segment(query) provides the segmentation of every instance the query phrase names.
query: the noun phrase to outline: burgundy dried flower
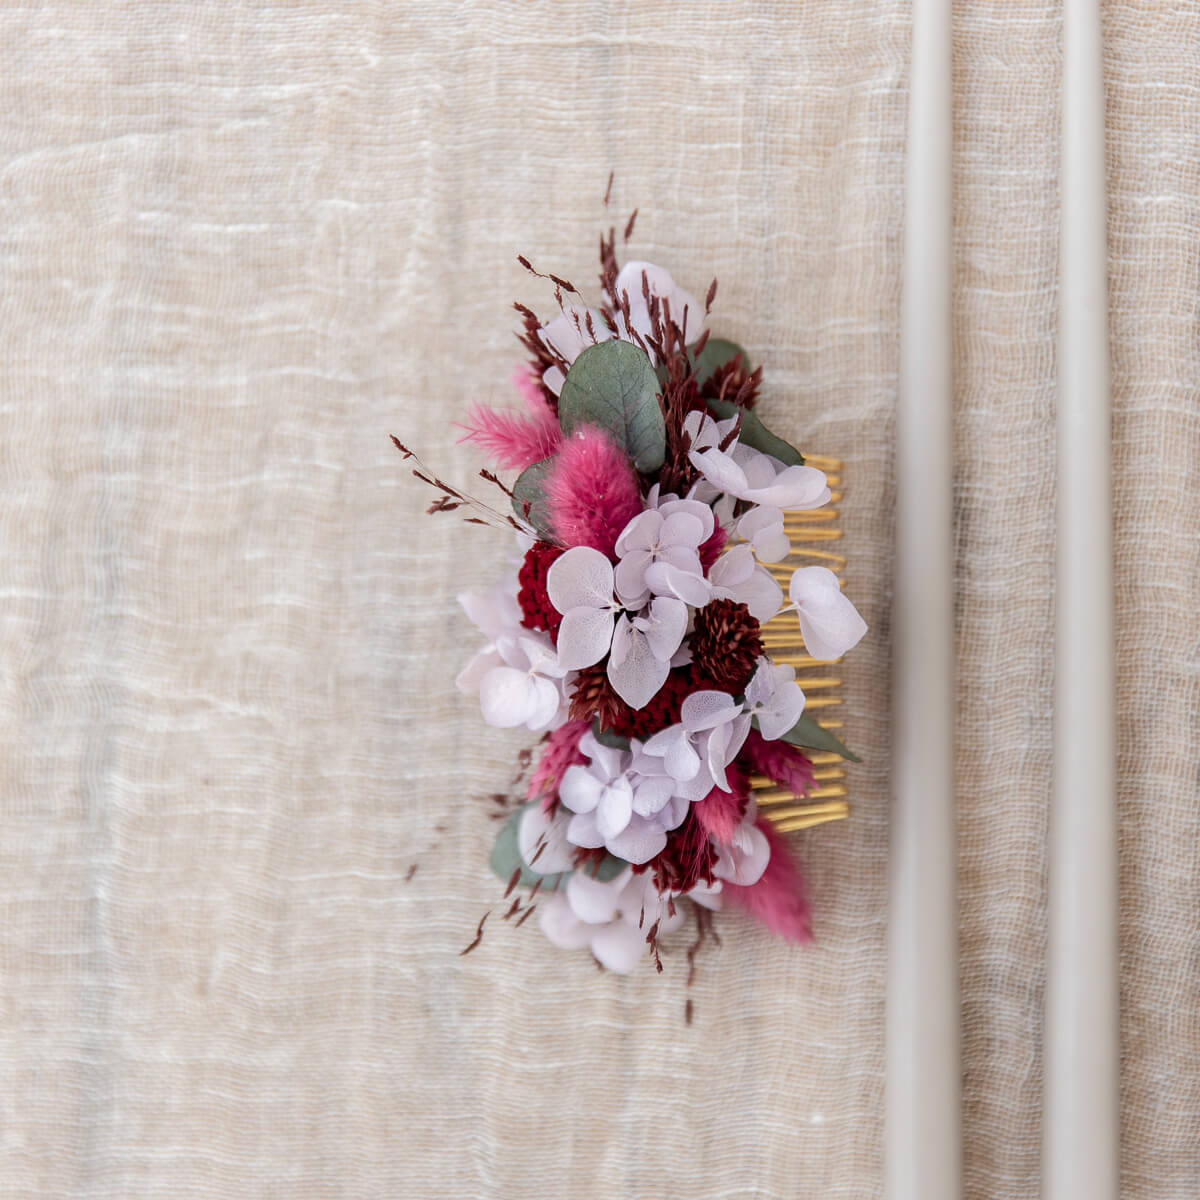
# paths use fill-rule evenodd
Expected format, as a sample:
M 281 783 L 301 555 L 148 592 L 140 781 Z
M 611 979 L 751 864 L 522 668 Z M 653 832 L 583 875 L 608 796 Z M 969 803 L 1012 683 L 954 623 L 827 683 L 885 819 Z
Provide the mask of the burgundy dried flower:
M 764 654 L 759 623 L 750 613 L 746 605 L 729 600 L 714 600 L 696 613 L 695 628 L 691 640 L 691 648 L 695 662 L 722 689 L 736 696 L 742 692 L 753 674 L 758 658 Z
M 518 575 L 520 587 L 518 598 L 522 613 L 521 624 L 527 628 L 546 631 L 556 640 L 562 617 L 549 600 L 546 585 L 546 577 L 552 563 L 564 552 L 562 548 L 540 540 L 528 549 Z

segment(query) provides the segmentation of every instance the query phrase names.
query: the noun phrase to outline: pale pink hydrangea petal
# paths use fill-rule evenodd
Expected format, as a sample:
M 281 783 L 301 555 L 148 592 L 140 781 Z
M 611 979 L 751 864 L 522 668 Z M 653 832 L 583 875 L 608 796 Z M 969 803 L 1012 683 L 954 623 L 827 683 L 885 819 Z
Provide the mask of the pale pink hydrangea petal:
M 547 574 L 546 582 L 547 594 L 558 612 L 565 613 L 576 607 L 606 608 L 611 605 L 613 596 L 613 568 L 608 558 L 598 550 L 585 546 L 576 546 L 567 550 L 553 562 Z
M 584 869 L 575 872 L 567 882 L 565 894 L 571 909 L 578 919 L 592 925 L 605 924 L 615 919 L 621 894 L 629 878 L 629 871 L 624 871 L 613 880 L 603 881 L 593 878 Z
M 590 937 L 591 952 L 603 966 L 617 973 L 628 974 L 634 970 L 646 949 L 645 934 L 624 922 L 615 922 L 597 929 Z
M 563 670 L 577 670 L 598 663 L 609 651 L 613 635 L 613 615 L 611 611 L 592 608 L 578 607 L 569 610 L 563 617 L 557 639 L 558 661 Z
M 576 764 L 569 767 L 564 774 L 559 790 L 559 799 L 570 810 L 577 813 L 593 812 L 599 802 L 605 784 L 585 766 Z
M 858 643 L 867 631 L 867 625 L 847 597 L 842 593 L 836 575 L 826 567 L 810 566 L 797 569 L 791 579 L 789 594 L 796 607 L 806 650 L 814 658 L 822 660 L 837 659 Z
M 793 727 L 802 714 L 805 706 L 805 695 L 795 680 L 795 668 L 785 664 L 776 665 L 766 657 L 760 659 L 754 675 L 745 690 L 745 707 L 758 721 L 759 731 L 764 739 L 773 740 L 780 737 Z
M 739 536 L 750 542 L 757 558 L 763 562 L 773 563 L 782 561 L 790 552 L 790 540 L 784 531 L 783 511 L 776 506 L 760 505 L 752 508 L 737 521 L 736 530 Z
M 719 725 L 732 720 L 742 711 L 741 706 L 726 692 L 715 690 L 703 690 L 692 693 L 684 700 L 681 710 L 681 726 L 689 733 L 695 733 L 713 728 Z
M 595 814 L 597 831 L 609 842 L 629 824 L 632 813 L 633 789 L 628 779 L 623 777 L 614 780 L 604 788 Z
M 617 621 L 612 642 L 612 649 L 607 668 L 607 675 L 615 691 L 631 708 L 640 709 L 656 695 L 665 682 L 670 670 L 669 663 L 658 659 L 650 648 L 645 633 L 633 627 L 628 617 L 623 612 Z
M 730 787 L 725 768 L 734 760 L 748 736 L 752 719 L 749 714 L 741 714 L 732 720 L 717 726 L 708 733 L 705 745 L 706 765 L 713 780 L 722 791 L 729 791 Z
M 663 518 L 657 510 L 648 509 L 638 514 L 627 524 L 618 537 L 615 546 L 616 553 L 621 557 L 638 550 L 649 551 L 656 545 L 663 523 Z
M 480 684 L 480 705 L 483 718 L 488 724 L 501 728 L 510 728 L 525 724 L 535 713 L 538 707 L 538 696 L 528 672 L 511 667 L 495 667 L 485 675 Z
M 622 268 L 617 277 L 615 285 L 617 295 L 628 293 L 630 325 L 645 339 L 651 334 L 651 321 L 643 290 L 645 284 L 651 295 L 665 301 L 672 321 L 682 329 L 686 326 L 685 335 L 688 342 L 693 343 L 700 337 L 706 326 L 703 307 L 691 293 L 679 287 L 665 269 L 649 262 L 631 261 Z M 665 310 L 660 307 L 660 313 L 665 316 Z
M 658 561 L 651 564 L 644 571 L 645 584 L 655 593 L 680 599 L 695 607 L 703 607 L 711 597 L 711 585 L 703 576 L 698 556 L 695 557 L 695 571 L 682 570 L 666 561 Z
M 522 858 L 530 869 L 541 875 L 551 875 L 574 870 L 574 857 L 572 848 L 566 838 L 566 821 L 559 817 L 551 819 L 538 804 L 530 804 L 525 809 L 518 824 L 517 843 Z
M 701 760 L 682 726 L 676 724 L 656 733 L 645 743 L 643 750 L 649 756 L 663 758 L 664 769 L 673 780 L 683 782 L 694 779 L 700 770 Z
M 538 336 L 545 346 L 559 354 L 569 367 L 586 347 L 611 339 L 615 336 L 608 327 L 603 315 L 599 310 L 573 305 L 564 308 L 560 315 L 538 330 Z M 565 377 L 559 366 L 552 366 L 543 375 L 543 382 L 556 396 L 560 394 Z M 589 330 L 588 316 L 592 317 Z
M 754 822 L 752 812 L 748 812 L 747 817 L 736 833 L 730 846 L 722 848 L 713 870 L 716 877 L 738 886 L 750 886 L 758 881 L 766 869 L 771 853 L 770 845 L 766 837 Z
M 659 596 L 651 602 L 648 614 L 633 619 L 632 625 L 645 635 L 648 646 L 656 658 L 668 664 L 679 647 L 686 633 L 688 620 L 688 607 L 683 601 Z
M 594 930 L 577 918 L 563 894 L 555 893 L 539 903 L 539 924 L 544 934 L 553 945 L 563 949 L 580 949 L 589 946 Z
M 666 833 L 658 823 L 634 814 L 623 830 L 606 841 L 607 848 L 617 856 L 634 865 L 640 865 L 660 854 L 666 844 Z
M 603 836 L 599 833 L 596 824 L 595 811 L 576 814 L 570 819 L 567 829 L 568 840 L 574 845 L 586 849 L 593 849 L 602 847 L 605 843 Z

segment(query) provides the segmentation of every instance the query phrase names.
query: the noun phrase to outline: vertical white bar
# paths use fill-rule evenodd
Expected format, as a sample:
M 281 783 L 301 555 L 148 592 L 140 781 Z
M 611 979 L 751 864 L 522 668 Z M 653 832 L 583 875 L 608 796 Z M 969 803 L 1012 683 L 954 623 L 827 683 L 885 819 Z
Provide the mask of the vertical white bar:
M 893 681 L 893 791 L 889 936 L 886 1194 L 889 1200 L 957 1200 L 961 1193 L 959 1014 L 957 967 L 956 857 L 953 784 L 954 658 L 952 487 L 952 192 L 951 6 L 949 0 L 914 0 L 907 152 L 900 381 L 897 427 L 897 479 Z
M 1055 735 L 1055 773 L 1050 832 L 1043 1187 L 1045 1200 L 1117 1200 L 1119 1122 L 1117 876 L 1111 458 L 1111 403 L 1109 385 L 1103 59 L 1099 0 L 1064 0 L 1064 22 L 1058 438 Z

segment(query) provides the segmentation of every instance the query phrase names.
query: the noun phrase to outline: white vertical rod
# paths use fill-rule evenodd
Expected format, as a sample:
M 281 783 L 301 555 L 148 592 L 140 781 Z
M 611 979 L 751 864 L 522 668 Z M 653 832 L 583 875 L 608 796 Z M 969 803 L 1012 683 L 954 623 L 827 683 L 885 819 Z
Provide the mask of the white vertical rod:
M 914 0 L 907 155 L 899 402 L 897 421 L 897 479 L 893 683 L 893 789 L 887 1034 L 886 1193 L 888 1200 L 958 1200 L 961 1194 L 959 1004 L 957 970 L 956 858 L 953 777 L 954 667 L 954 567 L 952 513 L 952 192 L 951 6 L 949 0 Z
M 1112 547 L 1111 416 L 1109 369 L 1103 60 L 1099 0 L 1065 0 L 1062 99 L 1061 271 L 1060 287 L 1055 682 L 1055 773 L 1050 825 L 1043 1186 L 1045 1200 L 1117 1200 L 1119 1127 L 1117 835 L 1115 793 L 1115 681 Z

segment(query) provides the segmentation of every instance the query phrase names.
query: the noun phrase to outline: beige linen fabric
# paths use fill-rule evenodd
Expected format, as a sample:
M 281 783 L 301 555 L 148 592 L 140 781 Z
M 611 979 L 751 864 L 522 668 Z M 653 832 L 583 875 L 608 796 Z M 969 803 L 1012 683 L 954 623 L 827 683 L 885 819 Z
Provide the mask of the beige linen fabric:
M 0 1197 L 596 1197 L 644 1200 L 878 1196 L 881 1189 L 892 467 L 909 17 L 903 0 L 647 4 L 587 2 L 201 4 L 133 1 L 0 7 L 0 630 Z M 804 446 L 848 460 L 848 586 L 874 630 L 847 663 L 849 735 L 866 760 L 852 771 L 853 819 L 795 837 L 817 903 L 816 948 L 788 948 L 730 914 L 689 992 L 680 941 L 659 976 L 612 977 L 493 916 L 477 951 L 458 957 L 499 888 L 487 872 L 487 794 L 506 786 L 521 738 L 486 729 L 451 680 L 475 636 L 453 606 L 454 591 L 490 580 L 507 550 L 491 533 L 419 514 L 427 500 L 385 439 L 397 431 L 441 471 L 465 481 L 477 463 L 448 424 L 470 400 L 504 398 L 515 349 L 510 299 L 552 303 L 514 255 L 590 283 L 598 229 L 641 206 L 633 249 L 697 291 L 720 278 L 715 324 L 768 366 L 764 412 Z M 1052 0 L 973 0 L 955 6 L 957 469 L 962 961 L 967 1195 L 978 1200 L 1037 1195 L 1046 809 L 1050 778 L 1059 12 Z M 1120 0 L 1106 5 L 1122 840 L 1124 1194 L 1136 1200 L 1193 1200 L 1200 1192 L 1200 893 L 1198 551 L 1200 192 L 1200 6 Z M 609 170 L 616 171 L 612 214 L 600 205 Z

